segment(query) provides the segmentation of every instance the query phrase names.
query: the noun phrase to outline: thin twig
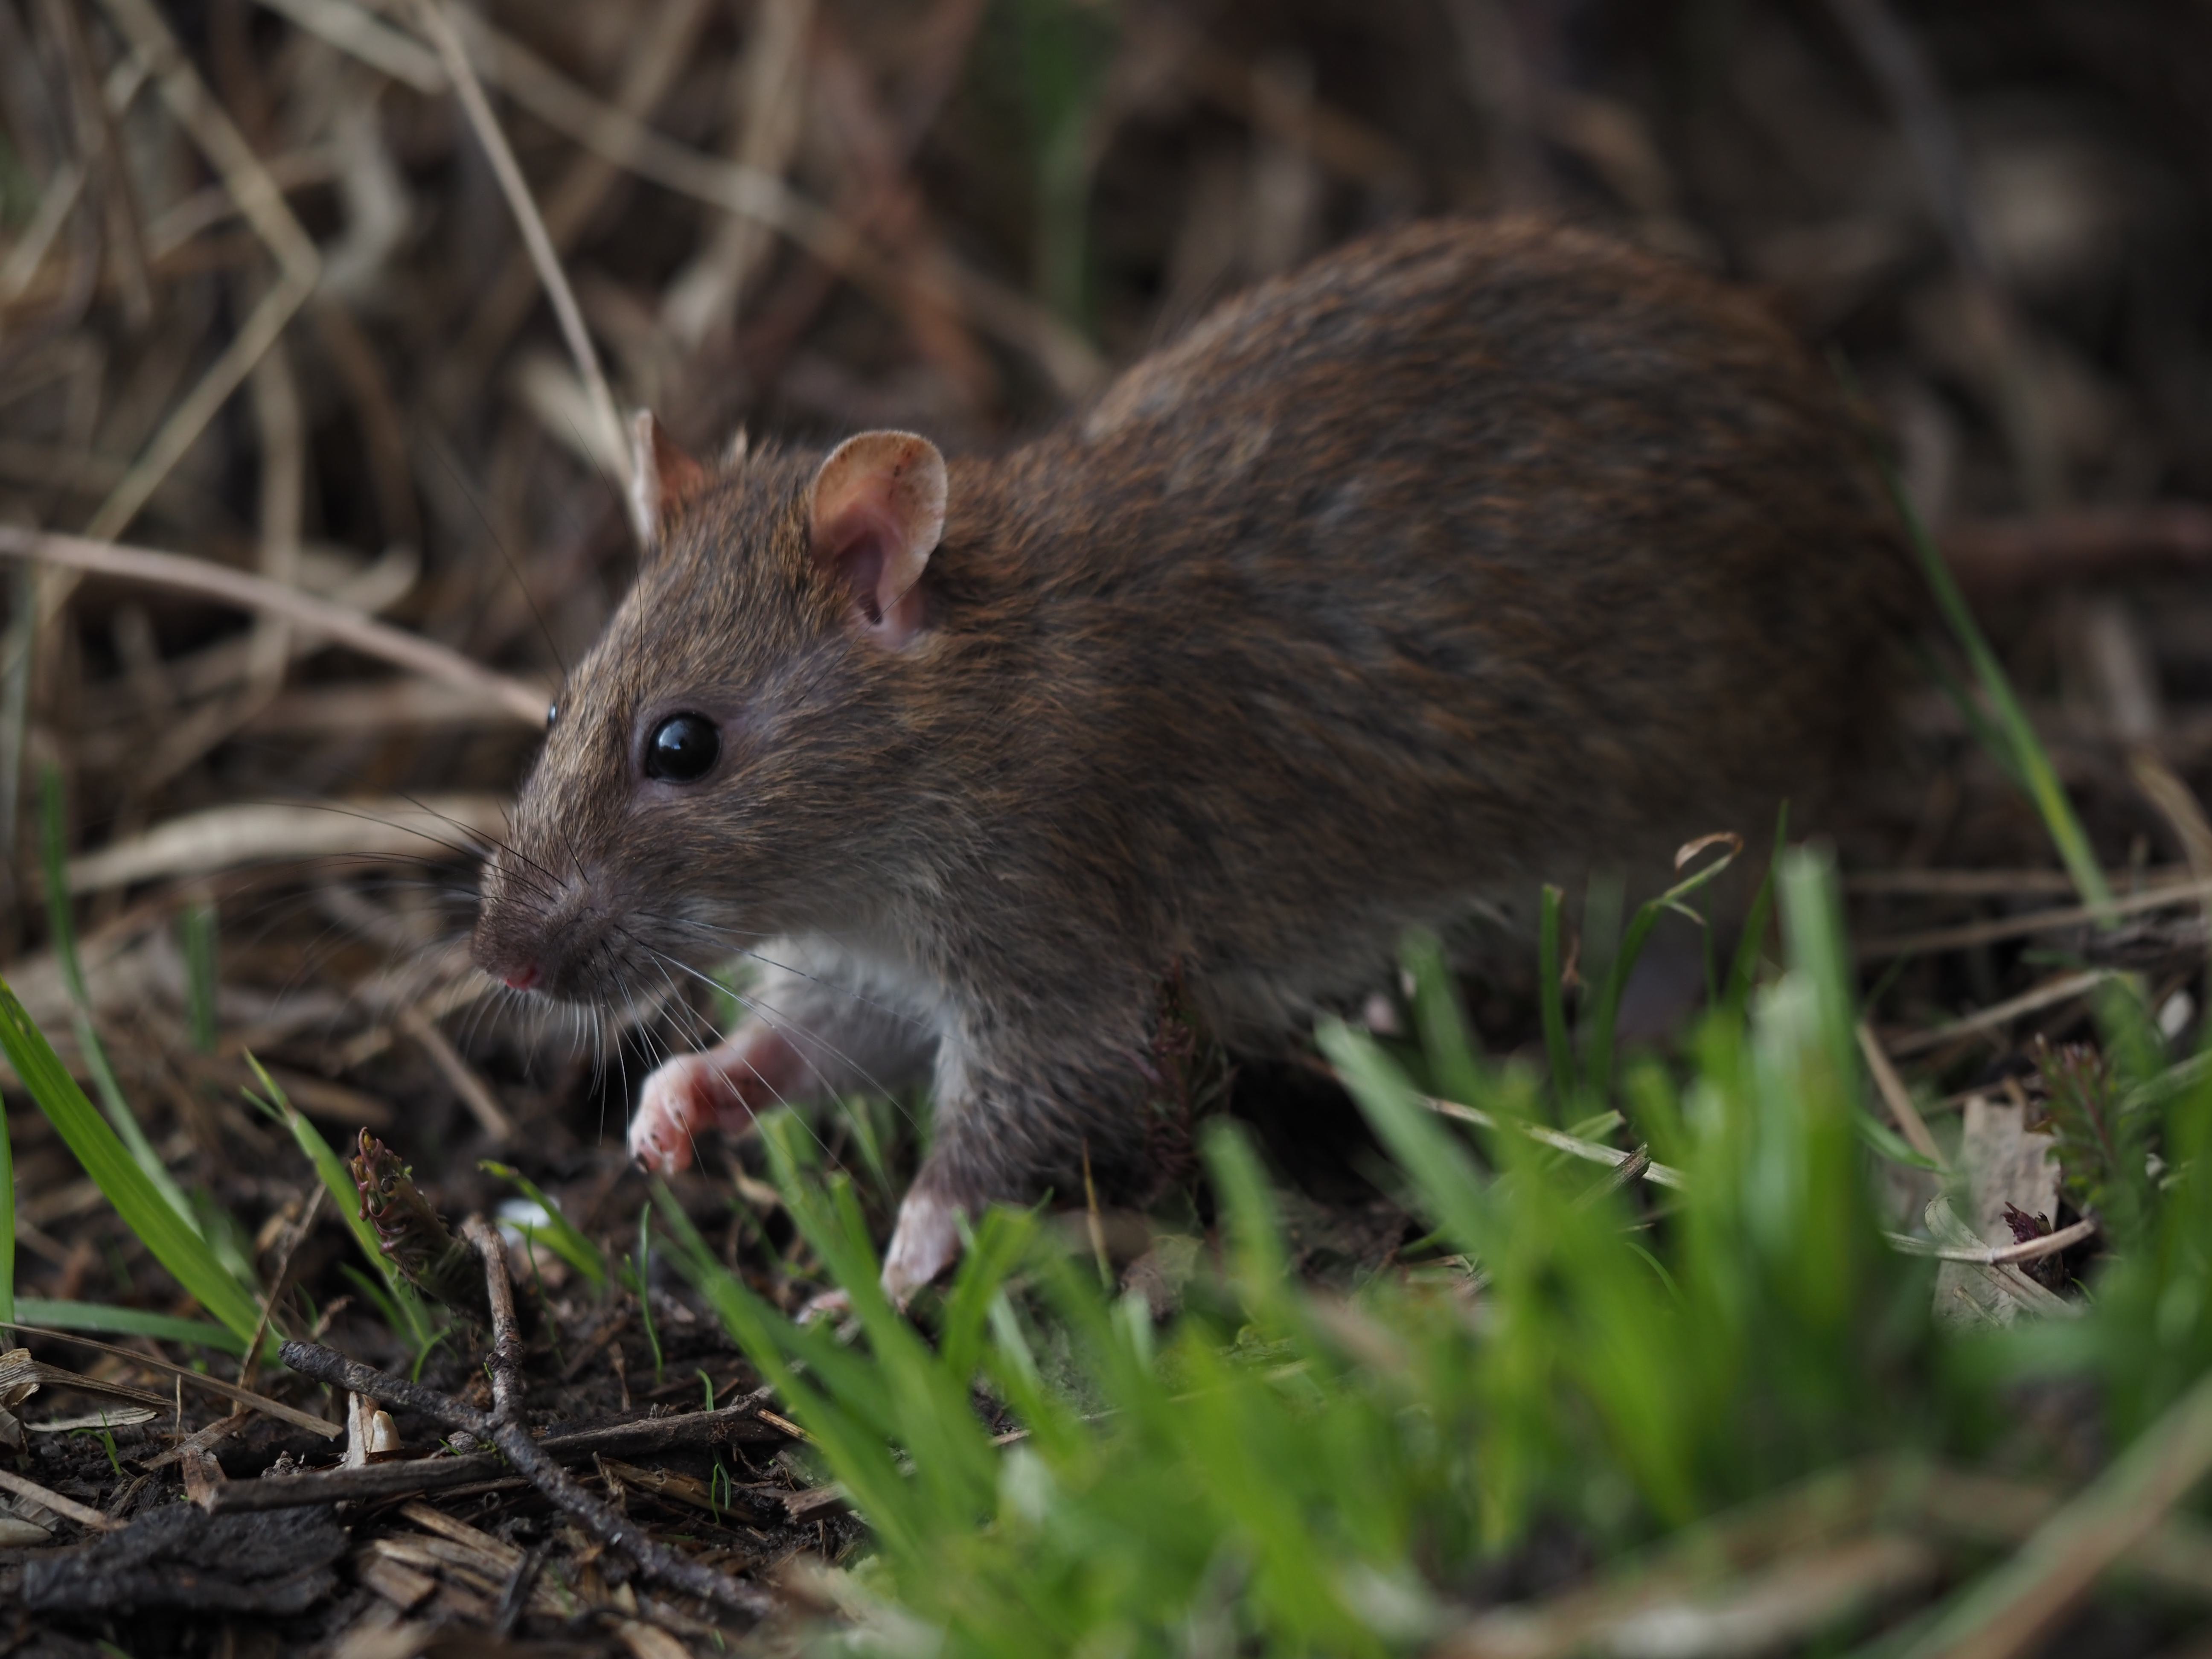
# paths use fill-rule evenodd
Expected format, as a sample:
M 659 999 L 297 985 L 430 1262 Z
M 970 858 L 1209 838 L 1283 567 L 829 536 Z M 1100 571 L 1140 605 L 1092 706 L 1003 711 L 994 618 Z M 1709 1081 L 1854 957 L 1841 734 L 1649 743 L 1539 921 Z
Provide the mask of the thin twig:
M 1936 1048 L 1954 1039 L 2004 1026 L 2019 1018 L 2081 996 L 2116 976 L 2111 969 L 2096 969 L 2064 975 L 2023 994 L 1944 1024 L 1905 1035 L 1887 1045 L 1890 1054 L 1899 1059 Z
M 2171 501 L 2136 506 L 2087 507 L 2024 518 L 1954 521 L 1943 526 L 1940 538 L 1945 556 L 1962 586 L 1981 597 L 2033 587 L 2195 572 L 2212 563 L 2212 512 L 2198 503 Z
M 342 1438 L 343 1428 L 255 1392 L 149 1354 L 109 1344 L 76 1333 L 9 1321 L 0 1322 L 0 1328 L 10 1329 L 91 1349 L 174 1377 L 194 1389 L 215 1394 L 235 1403 L 330 1439 Z
M 353 1501 L 379 1501 L 495 1480 L 507 1473 L 507 1466 L 495 1453 L 433 1455 L 348 1468 L 307 1472 L 278 1481 L 242 1481 L 227 1486 L 204 1506 L 210 1514 L 246 1512 Z M 717 1410 L 617 1424 L 561 1435 L 549 1435 L 537 1443 L 546 1455 L 565 1463 L 587 1462 L 599 1455 L 631 1457 L 714 1449 L 737 1444 L 782 1445 L 792 1437 L 758 1414 L 766 1391 Z
M 629 462 L 623 428 L 595 349 L 536 204 L 442 0 L 416 0 L 416 12 L 431 39 L 471 123 L 484 149 L 523 235 L 618 471 L 623 500 L 633 504 L 634 528 L 641 544 L 651 527 L 635 520 L 635 492 L 630 489 Z
M 2009 1245 L 1982 1249 L 1941 1244 L 1916 1236 L 1885 1231 L 1885 1241 L 1900 1253 L 1944 1261 L 1984 1266 L 2010 1265 L 2058 1255 L 2096 1234 L 2100 1224 L 2093 1216 L 2046 1235 Z
M 495 1231 L 481 1215 L 472 1214 L 463 1222 L 462 1233 L 475 1249 L 483 1265 L 493 1333 L 490 1362 L 495 1413 L 502 1423 L 518 1423 L 525 1393 L 521 1373 L 524 1356 L 504 1245 Z
M 1940 1169 L 1948 1169 L 1948 1162 L 1929 1130 L 1900 1075 L 1866 1022 L 1862 1019 L 1856 1025 L 1856 1038 L 1874 1082 L 1909 1145 Z
M 750 1585 L 706 1567 L 657 1542 L 630 1520 L 587 1492 L 565 1473 L 520 1422 L 506 1422 L 441 1393 L 374 1369 L 316 1344 L 292 1340 L 280 1351 L 285 1364 L 306 1376 L 417 1413 L 489 1442 L 550 1501 L 568 1513 L 601 1542 L 629 1556 L 646 1574 L 685 1593 L 750 1615 L 763 1616 L 774 1609 L 773 1599 Z
M 1856 954 L 1862 963 L 1901 955 L 1962 949 L 2053 930 L 2162 909 L 2187 908 L 2212 897 L 2212 881 L 2179 881 L 2105 903 L 2079 905 L 1907 933 L 1876 936 L 1856 942 Z
M 331 0 L 259 0 L 264 6 L 423 95 L 432 97 L 448 90 L 449 82 L 437 58 L 410 38 L 357 7 Z
M 126 1523 L 10 1471 L 0 1468 L 0 1488 L 15 1493 L 88 1528 L 101 1531 L 115 1530 Z
M 464 1104 L 491 1141 L 502 1146 L 512 1143 L 515 1127 L 486 1082 L 468 1062 L 441 1028 L 417 1006 L 403 1006 L 396 1016 L 396 1024 L 419 1046 L 461 1098 Z
M 0 526 L 0 555 L 40 561 L 81 573 L 99 574 L 196 592 L 258 612 L 271 612 L 365 653 L 489 699 L 519 720 L 536 727 L 544 725 L 546 700 L 541 692 L 432 641 L 367 617 L 356 610 L 210 561 L 88 538 L 44 533 L 16 526 Z
M 1508 1129 L 1576 1158 L 1618 1168 L 1630 1164 L 1642 1156 L 1648 1159 L 1647 1150 L 1625 1151 L 1579 1138 L 1543 1125 L 1514 1119 L 1502 1119 L 1480 1109 L 1443 1099 L 1423 1096 L 1416 1097 L 1420 1104 L 1435 1114 L 1492 1129 Z M 1686 1189 L 1688 1183 L 1681 1170 L 1655 1161 L 1647 1161 L 1641 1173 L 1643 1180 L 1674 1189 Z

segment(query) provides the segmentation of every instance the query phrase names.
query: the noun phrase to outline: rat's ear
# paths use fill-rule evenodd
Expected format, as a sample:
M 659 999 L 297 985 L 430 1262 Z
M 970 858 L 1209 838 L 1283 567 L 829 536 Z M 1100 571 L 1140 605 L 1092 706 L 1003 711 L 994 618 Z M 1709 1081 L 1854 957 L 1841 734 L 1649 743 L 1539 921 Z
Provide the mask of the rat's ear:
M 647 553 L 659 550 L 669 514 L 710 481 L 707 470 L 669 438 L 651 410 L 640 410 L 631 417 L 633 520 Z
M 846 441 L 823 463 L 810 487 L 808 501 L 810 546 L 817 568 L 851 594 L 870 636 L 892 649 L 902 647 L 920 632 L 925 618 L 918 580 L 943 534 L 947 496 L 946 464 L 934 444 L 915 434 L 887 430 L 863 433 Z

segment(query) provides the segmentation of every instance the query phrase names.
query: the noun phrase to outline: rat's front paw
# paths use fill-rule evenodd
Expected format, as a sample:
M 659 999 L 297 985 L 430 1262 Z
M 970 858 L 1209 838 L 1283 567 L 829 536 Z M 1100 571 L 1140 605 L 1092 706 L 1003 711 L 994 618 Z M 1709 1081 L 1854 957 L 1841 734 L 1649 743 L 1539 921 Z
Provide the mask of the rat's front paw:
M 631 1157 L 649 1171 L 672 1174 L 690 1167 L 694 1160 L 693 1136 L 703 1128 L 718 1127 L 734 1133 L 748 1127 L 757 1112 L 785 1101 L 803 1071 L 804 1062 L 788 1040 L 775 1030 L 749 1026 L 714 1049 L 677 1058 L 656 1068 L 646 1079 L 629 1133 Z
M 915 1292 L 950 1267 L 961 1253 L 958 1222 L 962 1207 L 924 1188 L 911 1188 L 902 1203 L 881 1275 L 881 1286 L 896 1305 L 903 1310 Z
M 646 1079 L 629 1130 L 629 1149 L 632 1158 L 650 1172 L 671 1175 L 690 1168 L 694 1160 L 693 1135 L 716 1122 L 719 1098 L 728 1091 L 720 1063 L 711 1053 L 682 1056 L 657 1067 Z

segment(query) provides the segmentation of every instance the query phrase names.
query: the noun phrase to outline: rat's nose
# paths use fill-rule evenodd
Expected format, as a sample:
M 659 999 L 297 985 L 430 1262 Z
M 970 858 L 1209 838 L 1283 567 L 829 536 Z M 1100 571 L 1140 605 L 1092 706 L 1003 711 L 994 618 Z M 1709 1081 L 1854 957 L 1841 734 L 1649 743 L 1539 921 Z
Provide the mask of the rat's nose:
M 526 963 L 509 970 L 502 975 L 503 981 L 508 988 L 520 991 L 528 991 L 539 982 L 541 976 L 540 969 L 535 963 Z

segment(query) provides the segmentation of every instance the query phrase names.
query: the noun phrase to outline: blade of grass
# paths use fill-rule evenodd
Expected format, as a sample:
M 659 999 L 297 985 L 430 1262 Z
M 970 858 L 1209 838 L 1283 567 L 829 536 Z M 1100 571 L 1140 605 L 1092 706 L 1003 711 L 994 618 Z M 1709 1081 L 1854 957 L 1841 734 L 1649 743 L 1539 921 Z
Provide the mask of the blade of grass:
M 13 1310 L 0 1323 L 10 1323 L 19 1318 L 26 1323 L 65 1330 L 137 1335 L 213 1349 L 235 1356 L 246 1352 L 245 1340 L 220 1325 L 149 1310 L 69 1300 L 24 1297 L 14 1303 Z
M 0 1323 L 13 1320 L 15 1316 L 15 1183 L 11 1146 L 3 1111 L 0 1111 Z
M 1995 725 L 2005 744 L 1996 756 L 2020 776 L 2084 902 L 2093 904 L 2110 902 L 2112 894 L 2085 831 L 2040 740 L 1943 557 L 1917 514 L 1894 469 L 1884 464 L 1883 475 L 1904 524 L 1909 542 L 1945 619 L 1995 714 Z
M 806 1334 L 726 1272 L 665 1188 L 658 1192 L 665 1224 L 675 1241 L 672 1259 L 715 1311 L 748 1358 L 815 1440 L 838 1480 L 866 1514 L 887 1550 L 910 1558 L 922 1550 L 927 1524 L 883 1441 L 842 1409 L 845 1390 L 814 1386 L 812 1364 L 801 1370 L 787 1357 L 806 1346 Z
M 533 1182 L 511 1166 L 490 1159 L 480 1162 L 479 1169 L 512 1184 L 538 1206 L 547 1219 L 541 1224 L 514 1224 L 535 1241 L 542 1242 L 570 1267 L 583 1273 L 597 1287 L 605 1288 L 609 1281 L 609 1269 L 604 1252 L 562 1215 L 552 1200 Z
M 1778 811 L 1773 846 L 1769 864 L 1753 898 L 1729 969 L 1721 1005 L 1731 1018 L 1741 1018 L 1757 971 L 1759 954 L 1772 910 L 1777 871 L 1787 844 L 1789 805 L 1785 799 Z
M 256 1299 L 223 1265 L 159 1189 L 77 1085 L 4 980 L 0 980 L 0 1047 L 26 1089 L 101 1192 L 160 1262 L 211 1314 L 243 1340 L 249 1340 L 260 1317 Z
M 363 1212 L 359 1188 L 342 1160 L 314 1126 L 295 1107 L 250 1050 L 244 1055 L 266 1094 L 264 1097 L 246 1091 L 248 1100 L 284 1123 L 316 1172 L 378 1278 L 384 1285 L 399 1316 L 395 1326 L 419 1353 L 434 1336 L 427 1310 L 413 1289 L 398 1276 L 385 1256 L 374 1227 Z
M 1454 1100 L 1473 1100 L 1481 1088 L 1474 1053 L 1458 1003 L 1457 992 L 1438 939 L 1425 930 L 1409 934 L 1403 947 L 1403 963 L 1413 977 L 1417 1024 L 1425 1040 L 1431 1079 L 1437 1092 Z
M 195 1050 L 204 1055 L 214 1053 L 217 1036 L 216 1000 L 218 981 L 218 924 L 216 908 L 210 901 L 189 903 L 179 915 L 180 944 L 185 964 L 189 1037 Z
M 664 1367 L 663 1349 L 652 1310 L 649 1287 L 652 1255 L 651 1237 L 652 1202 L 648 1200 L 641 1208 L 636 1255 L 625 1267 L 638 1304 L 641 1323 L 653 1356 L 656 1385 L 661 1381 Z
M 1563 890 L 1548 884 L 1542 888 L 1539 942 L 1539 995 L 1543 1033 L 1557 1101 L 1563 1115 L 1577 1091 L 1575 1060 L 1565 1018 L 1561 945 Z
M 1614 1046 L 1614 1029 L 1626 984 L 1661 916 L 1715 879 L 1732 864 L 1741 850 L 1741 838 L 1730 836 L 1727 852 L 1637 909 L 1605 975 L 1593 1015 L 1589 1042 L 1588 1084 L 1601 1098 L 1610 1087 Z M 1704 843 L 1694 843 L 1685 854 L 1704 850 Z
M 92 1019 L 92 1006 L 77 951 L 67 876 L 66 821 L 58 769 L 48 764 L 42 775 L 41 851 L 51 944 L 62 981 L 71 1003 L 73 1029 L 79 1049 L 110 1124 L 152 1187 L 196 1234 L 200 1229 L 189 1201 L 155 1151 L 120 1089 Z

